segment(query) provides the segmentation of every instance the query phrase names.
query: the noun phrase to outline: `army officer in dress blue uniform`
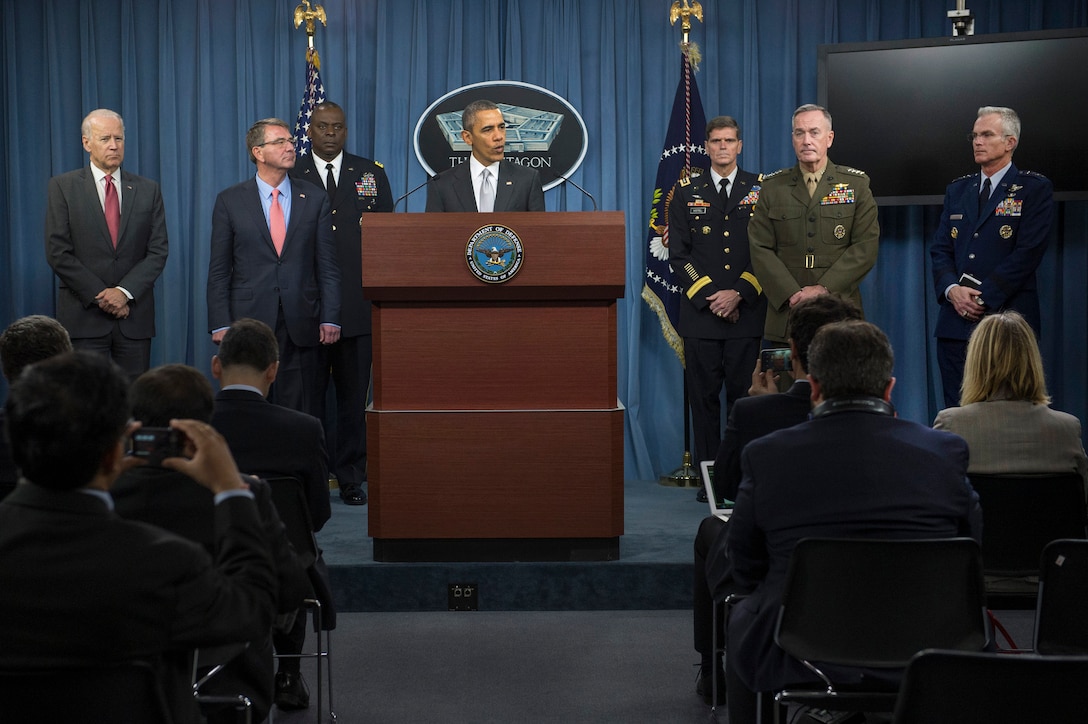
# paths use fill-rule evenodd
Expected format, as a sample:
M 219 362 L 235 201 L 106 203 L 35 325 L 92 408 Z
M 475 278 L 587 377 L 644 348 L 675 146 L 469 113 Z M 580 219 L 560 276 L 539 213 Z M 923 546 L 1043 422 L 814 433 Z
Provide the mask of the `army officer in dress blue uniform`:
M 735 119 L 720 115 L 707 123 L 705 148 L 711 162 L 711 172 L 680 180 L 674 190 L 669 216 L 670 264 L 687 298 L 681 302 L 678 330 L 684 341 L 686 376 L 694 425 L 694 448 L 698 460 L 713 459 L 720 444 L 721 390 L 724 383 L 728 405 L 746 394 L 758 356 L 767 303 L 750 261 L 747 226 L 759 195 L 759 176 L 739 169 L 736 160 L 742 149 L 741 132 Z
M 986 314 L 1011 309 L 1020 312 L 1039 336 L 1040 318 L 1036 273 L 1048 243 L 1053 215 L 1053 188 L 1051 182 L 1040 174 L 1019 170 L 1011 160 L 1019 141 L 1021 124 L 1016 112 L 1008 107 L 980 107 L 970 138 L 975 160 L 981 172 L 965 176 L 948 185 L 940 222 L 931 249 L 932 267 L 936 295 L 941 306 L 936 327 L 937 349 L 946 408 L 958 405 L 967 341 L 979 320 Z

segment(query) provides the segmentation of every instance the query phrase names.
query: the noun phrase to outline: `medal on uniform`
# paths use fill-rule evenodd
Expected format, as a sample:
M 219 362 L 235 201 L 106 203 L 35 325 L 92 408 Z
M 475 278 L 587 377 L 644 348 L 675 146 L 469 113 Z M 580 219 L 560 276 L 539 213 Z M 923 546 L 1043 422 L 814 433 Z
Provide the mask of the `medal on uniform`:
M 1011 238 L 1013 234 L 1013 228 L 1009 225 L 1002 225 L 999 230 L 999 234 L 1003 239 L 1007 239 Z

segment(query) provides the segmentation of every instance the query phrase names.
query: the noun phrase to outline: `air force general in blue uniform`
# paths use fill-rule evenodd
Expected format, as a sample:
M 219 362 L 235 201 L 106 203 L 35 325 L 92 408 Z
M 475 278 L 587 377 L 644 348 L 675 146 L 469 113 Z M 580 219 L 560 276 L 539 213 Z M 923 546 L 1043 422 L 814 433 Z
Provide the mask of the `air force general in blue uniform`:
M 1053 188 L 1050 181 L 1038 173 L 1019 170 L 1011 160 L 1020 135 L 1020 120 L 1010 108 L 980 107 L 971 137 L 975 160 L 981 166 L 980 172 L 959 178 L 947 187 L 941 219 L 931 247 L 932 268 L 936 295 L 941 306 L 935 332 L 946 407 L 958 405 L 967 341 L 983 315 L 1010 309 L 1020 312 L 1039 336 L 1041 328 L 1036 273 L 1049 239 L 1053 215 Z

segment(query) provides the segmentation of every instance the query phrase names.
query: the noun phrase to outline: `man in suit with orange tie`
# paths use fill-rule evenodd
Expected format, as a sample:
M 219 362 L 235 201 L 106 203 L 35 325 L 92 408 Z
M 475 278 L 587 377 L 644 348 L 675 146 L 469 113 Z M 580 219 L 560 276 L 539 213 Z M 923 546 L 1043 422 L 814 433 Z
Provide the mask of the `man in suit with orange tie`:
M 256 122 L 246 134 L 248 153 L 258 169 L 255 177 L 220 192 L 213 211 L 211 244 L 207 288 L 207 303 L 211 336 L 217 345 L 233 321 L 248 317 L 261 320 L 274 330 L 281 349 L 279 374 L 269 396 L 271 402 L 319 416 L 322 409 L 323 389 L 318 389 L 324 356 L 319 346 L 336 343 L 340 336 L 340 275 L 328 197 L 322 188 L 287 175 L 295 163 L 294 138 L 288 123 L 271 117 Z

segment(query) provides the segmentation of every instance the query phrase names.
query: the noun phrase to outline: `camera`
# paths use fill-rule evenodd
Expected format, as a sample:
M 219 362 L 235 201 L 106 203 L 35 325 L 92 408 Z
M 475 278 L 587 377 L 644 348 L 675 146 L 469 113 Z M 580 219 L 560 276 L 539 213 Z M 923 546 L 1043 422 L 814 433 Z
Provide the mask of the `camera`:
M 164 458 L 183 456 L 185 438 L 182 432 L 169 428 L 142 427 L 131 433 L 129 451 L 132 456 L 143 459 L 152 464 L 160 464 Z
M 791 359 L 791 350 L 787 348 L 779 349 L 766 349 L 761 352 L 761 368 L 764 372 L 770 370 L 777 374 L 791 372 L 792 368 Z

